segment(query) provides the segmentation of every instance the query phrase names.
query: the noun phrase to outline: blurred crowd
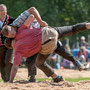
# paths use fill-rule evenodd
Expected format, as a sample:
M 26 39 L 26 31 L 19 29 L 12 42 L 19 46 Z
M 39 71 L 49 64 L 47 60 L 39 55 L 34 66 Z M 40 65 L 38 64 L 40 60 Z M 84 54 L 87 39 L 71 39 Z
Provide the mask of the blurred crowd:
M 80 37 L 79 48 L 75 48 L 71 50 L 69 44 L 67 43 L 64 45 L 65 49 L 66 49 L 71 53 L 73 54 L 76 59 L 77 57 L 77 61 L 78 59 L 81 63 L 85 64 L 89 64 L 90 62 L 90 47 L 88 43 L 88 41 L 87 43 L 84 36 L 82 36 Z M 70 69 L 75 69 L 76 68 L 71 61 L 66 60 L 65 58 L 61 57 L 57 54 L 53 52 L 49 57 L 48 56 L 47 62 L 50 66 L 56 69 L 65 69 L 63 68 Z

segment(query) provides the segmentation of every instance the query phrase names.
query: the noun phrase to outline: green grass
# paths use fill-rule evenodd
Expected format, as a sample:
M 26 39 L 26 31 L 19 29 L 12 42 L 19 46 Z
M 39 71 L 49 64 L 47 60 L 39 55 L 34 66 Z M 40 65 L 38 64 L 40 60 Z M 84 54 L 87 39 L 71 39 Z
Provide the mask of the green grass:
M 4 80 L 0 79 L 0 83 L 1 82 Z
M 37 81 L 39 81 L 42 82 L 40 81 L 52 80 L 52 78 L 37 78 Z
M 78 82 L 82 80 L 90 80 L 90 78 L 84 77 L 86 78 L 81 77 L 79 78 L 65 78 L 65 81 L 74 82 Z M 37 81 L 41 81 L 52 80 L 51 78 L 37 78 Z
M 81 78 L 66 78 L 65 81 L 74 82 L 78 82 L 82 80 L 90 80 L 90 78 L 84 77 L 86 78 L 79 77 Z

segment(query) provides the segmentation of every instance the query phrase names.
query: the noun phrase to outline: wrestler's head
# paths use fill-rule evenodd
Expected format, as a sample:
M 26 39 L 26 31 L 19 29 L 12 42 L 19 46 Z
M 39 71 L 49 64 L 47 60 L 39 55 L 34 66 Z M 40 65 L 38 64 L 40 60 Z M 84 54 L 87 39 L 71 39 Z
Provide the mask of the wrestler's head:
M 2 31 L 1 31 L 4 36 L 10 38 L 14 38 L 16 35 L 16 28 L 12 26 L 6 25 L 2 28 Z

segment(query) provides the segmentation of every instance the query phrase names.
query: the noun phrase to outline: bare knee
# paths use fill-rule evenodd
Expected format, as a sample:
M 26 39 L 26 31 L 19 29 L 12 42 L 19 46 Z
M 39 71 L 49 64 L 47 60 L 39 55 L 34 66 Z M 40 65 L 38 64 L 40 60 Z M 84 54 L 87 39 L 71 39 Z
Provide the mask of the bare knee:
M 27 10 L 31 15 L 32 13 L 35 9 L 35 7 L 32 7 Z

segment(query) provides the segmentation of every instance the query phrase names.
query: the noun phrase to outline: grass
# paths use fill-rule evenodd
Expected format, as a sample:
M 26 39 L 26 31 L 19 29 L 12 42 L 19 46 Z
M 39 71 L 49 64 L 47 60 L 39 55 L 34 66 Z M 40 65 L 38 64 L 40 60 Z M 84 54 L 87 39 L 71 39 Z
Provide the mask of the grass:
M 37 78 L 37 81 L 39 81 L 42 82 L 40 81 L 52 80 L 52 78 Z
M 74 82 L 78 82 L 82 80 L 90 80 L 90 78 L 84 77 L 86 78 L 81 77 L 79 78 L 65 78 L 65 81 Z M 38 78 L 37 81 L 41 81 L 52 80 L 51 78 Z
M 79 78 L 66 78 L 65 81 L 74 82 L 78 82 L 82 80 L 90 80 L 90 78 L 84 77 L 86 78 L 81 77 Z
M 4 80 L 0 79 L 0 83 L 1 82 Z

